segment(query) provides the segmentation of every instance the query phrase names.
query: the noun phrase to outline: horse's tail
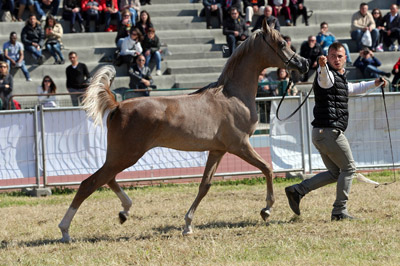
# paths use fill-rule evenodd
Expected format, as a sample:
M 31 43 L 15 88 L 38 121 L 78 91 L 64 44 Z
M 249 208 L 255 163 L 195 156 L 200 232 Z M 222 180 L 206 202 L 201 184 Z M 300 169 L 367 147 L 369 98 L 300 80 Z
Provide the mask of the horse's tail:
M 115 98 L 110 89 L 111 85 L 116 74 L 115 68 L 111 65 L 107 65 L 97 70 L 85 94 L 83 102 L 83 108 L 87 113 L 87 115 L 93 119 L 95 125 L 102 124 L 103 118 L 105 111 L 109 110 L 111 111 L 116 109 L 119 105 Z

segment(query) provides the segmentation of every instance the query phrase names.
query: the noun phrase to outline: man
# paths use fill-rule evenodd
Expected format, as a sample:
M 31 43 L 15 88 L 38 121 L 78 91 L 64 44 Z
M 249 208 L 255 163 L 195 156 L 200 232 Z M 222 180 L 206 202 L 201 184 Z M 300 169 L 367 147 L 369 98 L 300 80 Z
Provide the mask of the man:
M 364 48 L 360 53 L 359 57 L 358 57 L 354 63 L 354 66 L 360 70 L 363 74 L 363 77 L 367 79 L 372 78 L 377 78 L 380 76 L 385 75 L 386 77 L 390 77 L 391 73 L 382 71 L 377 67 L 381 66 L 381 63 L 378 58 L 375 57 L 373 52 L 368 49 L 369 48 Z
M 222 5 L 222 0 L 203 0 L 203 4 L 205 12 L 206 17 L 206 21 L 207 29 L 211 29 L 212 28 L 211 23 L 211 16 L 212 14 L 216 14 L 218 18 L 218 28 L 221 28 L 223 21 L 223 12 L 221 3 Z
M 267 24 L 271 27 L 273 26 L 274 29 L 278 31 L 280 31 L 280 26 L 279 21 L 276 17 L 272 16 L 272 7 L 268 5 L 266 7 L 265 5 L 264 14 L 261 16 L 259 16 L 252 30 L 252 32 L 253 32 L 258 29 L 261 29 L 264 18 L 268 19 L 266 20 Z
M 308 35 L 308 40 L 303 42 L 300 49 L 300 55 L 305 58 L 309 61 L 310 71 L 315 70 L 318 66 L 318 65 L 317 61 L 318 57 L 322 55 L 322 49 L 320 45 L 316 42 L 316 37 L 312 35 L 310 35 L 309 37 Z M 308 72 L 303 75 L 303 82 L 309 81 L 308 80 L 309 76 L 309 72 Z
M 239 16 L 239 12 L 237 8 L 232 6 L 230 14 L 231 15 L 228 19 L 224 21 L 223 32 L 224 35 L 226 35 L 226 39 L 229 47 L 230 55 L 233 53 L 236 48 L 236 42 L 241 41 L 243 41 L 247 39 L 249 35 L 248 30 L 248 28 L 245 23 Z
M 66 84 L 67 90 L 71 93 L 81 92 L 81 94 L 71 94 L 71 98 L 73 106 L 78 106 L 82 97 L 83 93 L 85 92 L 88 85 L 88 80 L 90 79 L 90 75 L 86 65 L 83 63 L 78 62 L 78 57 L 76 52 L 72 51 L 69 54 L 69 58 L 71 65 L 66 68 Z
M 390 51 L 395 51 L 396 47 L 394 43 L 397 39 L 399 46 L 400 44 L 400 17 L 398 13 L 398 7 L 395 3 L 390 6 L 390 12 L 385 15 L 383 19 L 385 23 L 385 30 L 381 32 L 383 32 L 383 40 L 384 44 L 388 47 Z M 400 47 L 398 47 L 398 48 L 400 52 Z
M 42 48 L 44 44 L 45 35 L 40 23 L 37 20 L 35 14 L 30 14 L 26 24 L 23 28 L 21 34 L 21 40 L 24 45 L 24 49 L 32 54 L 37 64 L 41 65 L 43 62 Z
M 151 72 L 150 68 L 146 66 L 146 59 L 144 55 L 140 54 L 137 58 L 136 60 L 136 64 L 133 65 L 129 70 L 130 81 L 129 85 L 130 89 L 147 89 L 152 86 L 153 82 L 153 80 L 151 76 Z M 143 92 L 135 93 L 142 96 L 149 96 L 149 92 L 147 91 Z
M 254 14 L 258 15 L 262 15 L 264 11 L 265 7 L 265 0 L 243 0 L 245 12 L 246 14 L 246 25 L 249 26 L 251 25 L 252 19 Z
M 367 30 L 370 32 L 372 40 L 372 44 L 370 48 L 375 51 L 378 44 L 379 36 L 379 31 L 376 27 L 374 19 L 371 13 L 368 12 L 368 5 L 365 3 L 361 3 L 359 11 L 353 14 L 352 18 L 351 31 L 351 38 L 356 41 L 357 47 L 357 51 L 361 51 L 362 47 L 361 39 L 363 35 Z
M 32 81 L 28 70 L 25 64 L 24 57 L 24 48 L 21 42 L 17 41 L 17 33 L 15 32 L 11 32 L 10 34 L 9 41 L 5 43 L 4 43 L 3 47 L 4 55 L 6 61 L 9 67 L 9 69 L 14 68 L 21 68 L 22 71 L 26 79 L 26 81 Z
M 347 203 L 353 176 L 356 172 L 356 168 L 348 141 L 344 134 L 348 124 L 348 96 L 350 95 L 363 93 L 369 89 L 381 85 L 386 85 L 386 81 L 378 79 L 373 81 L 356 83 L 348 83 L 345 74 L 344 66 L 346 61 L 345 49 L 341 43 L 335 42 L 330 46 L 327 57 L 323 56 L 319 56 L 317 75 L 314 81 L 315 106 L 313 111 L 314 115 L 312 137 L 312 141 L 320 153 L 327 170 L 316 175 L 299 183 L 285 188 L 290 207 L 295 214 L 300 215 L 299 201 L 309 192 L 331 183 L 337 182 L 336 200 L 333 205 L 331 220 L 355 219 L 348 212 L 347 207 Z

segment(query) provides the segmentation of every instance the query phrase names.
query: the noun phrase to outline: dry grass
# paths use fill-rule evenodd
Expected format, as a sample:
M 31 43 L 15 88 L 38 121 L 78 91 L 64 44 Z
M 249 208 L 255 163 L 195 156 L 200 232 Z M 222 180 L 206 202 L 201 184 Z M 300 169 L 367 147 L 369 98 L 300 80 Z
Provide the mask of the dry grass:
M 400 223 L 399 218 L 400 182 L 376 188 L 370 185 L 354 182 L 349 205 L 351 213 L 360 217 L 361 221 L 330 222 L 330 213 L 335 193 L 335 185 L 327 186 L 311 193 L 304 198 L 301 205 L 302 217 L 294 220 L 287 203 L 283 188 L 291 182 L 275 183 L 276 202 L 268 224 L 260 220 L 259 211 L 264 207 L 265 185 L 214 186 L 199 207 L 194 219 L 195 235 L 185 238 L 181 234 L 184 223 L 183 219 L 197 192 L 197 186 L 184 185 L 160 188 L 156 187 L 126 191 L 134 202 L 130 219 L 123 225 L 119 224 L 117 215 L 121 208 L 120 202 L 111 191 L 96 192 L 83 204 L 72 223 L 70 232 L 73 239 L 71 244 L 63 244 L 57 241 L 62 237 L 57 227 L 74 195 L 54 195 L 48 198 L 34 198 L 0 195 L 0 265 L 400 265 Z

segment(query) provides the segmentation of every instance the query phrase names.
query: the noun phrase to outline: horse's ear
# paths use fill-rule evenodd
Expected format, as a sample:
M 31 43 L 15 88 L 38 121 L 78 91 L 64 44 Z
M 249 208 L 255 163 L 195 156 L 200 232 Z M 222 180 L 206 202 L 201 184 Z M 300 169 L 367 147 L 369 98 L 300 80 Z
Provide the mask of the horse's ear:
M 269 26 L 267 22 L 267 20 L 268 19 L 264 18 L 263 23 L 263 28 L 264 32 L 269 33 L 271 30 L 272 27 L 273 29 L 275 25 L 274 24 L 276 23 L 273 23 L 273 25 Z

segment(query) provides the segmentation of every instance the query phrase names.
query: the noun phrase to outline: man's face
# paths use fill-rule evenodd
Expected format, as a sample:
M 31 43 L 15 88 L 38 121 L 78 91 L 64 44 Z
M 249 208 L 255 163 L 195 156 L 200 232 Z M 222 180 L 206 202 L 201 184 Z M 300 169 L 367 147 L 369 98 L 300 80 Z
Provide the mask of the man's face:
M 360 7 L 360 12 L 364 17 L 367 13 L 368 11 L 368 5 L 362 5 L 364 6 Z
M 268 19 L 272 14 L 272 9 L 268 7 L 264 9 L 264 14 Z
M 231 12 L 231 15 L 232 19 L 237 19 L 239 15 L 239 12 L 237 10 L 233 9 Z
M 136 60 L 137 64 L 139 67 L 143 67 L 145 64 L 145 57 L 143 56 L 139 56 Z
M 43 4 L 45 4 L 47 6 L 51 5 L 53 0 L 42 0 Z
M 11 43 L 15 44 L 17 40 L 17 36 L 18 35 L 15 34 L 11 35 L 10 40 Z
M 316 39 L 313 35 L 313 37 L 310 37 L 308 40 L 309 47 L 312 48 L 316 45 Z
M 332 68 L 336 70 L 337 71 L 342 70 L 346 61 L 345 49 L 342 47 L 341 46 L 338 50 L 332 49 L 331 48 L 328 52 L 328 62 Z
M 0 63 L 0 74 L 2 75 L 6 74 L 6 73 L 8 69 L 8 65 L 6 63 L 2 63 L 1 65 Z
M 36 25 L 37 21 L 36 16 L 30 16 L 29 19 L 29 23 L 32 25 Z
M 390 9 L 390 13 L 393 15 L 394 15 L 398 12 L 398 8 L 396 4 L 392 4 L 394 5 L 391 5 Z
M 69 57 L 70 62 L 73 64 L 75 64 L 76 63 L 78 58 L 76 54 L 71 54 Z

